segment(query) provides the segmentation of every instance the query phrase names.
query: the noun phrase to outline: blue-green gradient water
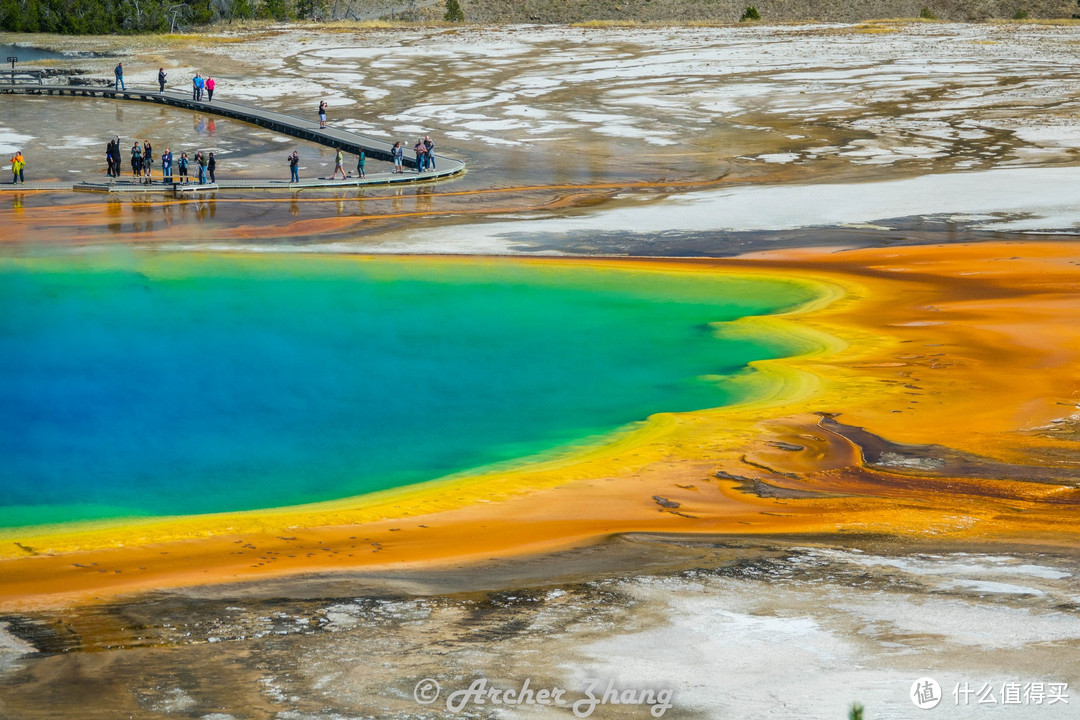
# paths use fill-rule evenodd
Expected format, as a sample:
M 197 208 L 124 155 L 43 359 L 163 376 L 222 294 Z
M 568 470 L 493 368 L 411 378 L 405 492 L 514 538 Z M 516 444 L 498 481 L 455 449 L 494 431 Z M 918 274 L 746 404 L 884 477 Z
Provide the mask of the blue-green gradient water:
M 748 361 L 791 353 L 778 341 L 725 339 L 715 323 L 788 309 L 812 299 L 811 288 L 776 280 L 726 278 L 713 273 L 669 273 L 567 262 L 558 264 L 515 261 L 158 254 L 96 255 L 0 260 L 0 527 L 91 519 L 186 514 L 274 507 L 345 497 L 430 479 L 579 442 L 660 412 L 717 407 L 733 401 L 735 389 L 721 378 L 743 373 Z

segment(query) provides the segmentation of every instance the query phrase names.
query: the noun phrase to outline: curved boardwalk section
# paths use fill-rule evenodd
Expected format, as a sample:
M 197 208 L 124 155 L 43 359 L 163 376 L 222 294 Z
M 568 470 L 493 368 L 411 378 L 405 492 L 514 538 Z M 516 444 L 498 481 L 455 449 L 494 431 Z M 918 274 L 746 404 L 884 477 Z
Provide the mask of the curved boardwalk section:
M 14 83 L 0 83 L 0 93 L 8 94 L 49 95 L 108 98 L 160 104 L 236 119 L 283 134 L 331 147 L 340 147 L 343 152 L 357 154 L 362 148 L 368 158 L 392 162 L 391 143 L 332 127 L 319 128 L 318 123 L 293 116 L 224 100 L 211 102 L 194 100 L 185 94 L 171 89 L 161 94 L 157 90 L 137 89 L 117 90 L 112 87 L 103 87 Z M 219 183 L 216 187 L 296 189 L 303 188 L 349 186 L 424 181 L 448 177 L 462 173 L 466 167 L 462 161 L 435 154 L 437 169 L 423 174 L 402 174 L 382 173 L 369 179 L 352 179 L 345 181 L 307 180 L 297 184 L 271 180 L 232 181 Z M 119 183 L 96 183 L 80 183 L 88 189 L 117 190 L 129 189 Z M 405 166 L 416 169 L 416 160 L 407 156 L 402 159 Z M 211 189 L 215 186 L 185 186 L 185 189 Z M 146 186 L 131 186 L 132 191 L 146 191 Z M 24 189 L 46 189 L 33 186 Z M 65 183 L 62 187 L 76 187 Z

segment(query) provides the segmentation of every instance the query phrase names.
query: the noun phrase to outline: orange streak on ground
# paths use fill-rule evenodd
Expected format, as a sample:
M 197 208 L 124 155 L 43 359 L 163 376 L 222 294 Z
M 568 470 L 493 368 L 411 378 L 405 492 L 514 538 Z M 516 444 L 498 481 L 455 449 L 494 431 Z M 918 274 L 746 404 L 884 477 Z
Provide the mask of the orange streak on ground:
M 766 253 L 728 261 L 604 262 L 690 272 L 751 272 L 820 280 L 848 288 L 845 297 L 783 321 L 844 339 L 846 346 L 761 365 L 762 372 L 775 375 L 777 392 L 763 401 L 702 412 L 659 416 L 643 431 L 570 462 L 559 462 L 306 509 L 191 520 L 187 531 L 166 542 L 147 530 L 149 540 L 111 548 L 108 529 L 64 541 L 86 549 L 49 551 L 49 537 L 25 540 L 40 554 L 0 560 L 0 608 L 25 608 L 93 601 L 139 590 L 339 570 L 418 566 L 530 553 L 588 542 L 616 532 L 662 532 L 746 535 L 853 532 L 947 542 L 980 540 L 1052 544 L 1076 549 L 1080 537 L 1075 522 L 1080 496 L 1075 480 L 1053 480 L 1055 465 L 1076 464 L 1076 442 L 1039 428 L 1076 412 L 1080 382 L 1075 370 L 1080 360 L 1080 252 L 1066 243 L 1027 243 L 872 249 L 843 252 L 803 250 Z M 893 442 L 935 443 L 1000 461 L 1047 467 L 1041 481 L 941 476 L 915 470 L 890 472 L 864 466 L 858 449 L 817 427 L 817 411 L 841 413 L 840 422 L 865 428 Z M 812 497 L 758 497 L 715 475 L 718 470 Z M 802 452 L 779 449 L 775 442 L 800 443 Z M 677 508 L 663 508 L 653 496 L 680 503 Z M 122 528 L 122 536 L 138 539 L 139 528 Z
M 212 240 L 216 241 L 313 237 L 334 233 L 341 235 L 375 221 L 424 217 L 479 216 L 490 214 L 551 210 L 573 206 L 577 199 L 590 196 L 572 194 L 534 202 L 511 205 L 488 205 L 466 208 L 437 208 L 429 202 L 439 196 L 518 192 L 523 188 L 366 197 L 294 198 L 269 198 L 199 199 L 86 203 L 50 207 L 47 214 L 36 212 L 37 208 L 18 208 L 9 213 L 0 212 L 0 219 L 10 230 L 0 241 L 25 242 L 41 236 L 62 238 L 64 243 L 148 243 L 157 244 Z M 275 208 L 311 203 L 339 205 L 336 216 L 298 218 L 284 223 L 271 220 L 263 224 L 230 223 L 203 227 L 187 222 L 196 219 L 205 220 L 209 209 L 270 202 Z M 396 209 L 381 213 L 357 211 L 371 202 L 385 200 L 401 203 L 411 201 L 424 208 L 407 211 Z M 559 186 L 584 191 L 607 187 L 617 189 L 625 186 Z M 186 213 L 174 218 L 177 208 L 184 213 L 195 212 L 197 219 Z M 551 190 L 559 188 L 552 186 L 533 189 Z
M 530 212 L 556 209 L 573 204 L 568 198 L 537 204 L 521 206 L 439 210 L 431 209 L 403 212 L 395 212 L 372 214 L 355 214 L 329 218 L 297 220 L 279 227 L 253 226 L 240 226 L 230 229 L 230 237 L 238 239 L 272 239 L 284 237 L 311 236 L 329 232 L 342 232 L 367 221 L 399 219 L 413 217 L 438 217 L 483 215 L 508 212 Z
M 324 204 L 350 202 L 404 201 L 410 198 L 424 200 L 447 197 L 481 196 L 566 191 L 573 192 L 587 192 L 601 190 L 658 189 L 682 190 L 716 186 L 728 182 L 725 177 L 695 182 L 687 180 L 521 186 L 448 191 L 435 191 L 428 184 L 393 187 L 368 186 L 360 188 L 314 188 L 321 191 L 351 192 L 351 196 L 305 197 L 276 195 L 272 197 L 224 197 L 208 196 L 171 199 L 164 197 L 145 200 L 134 197 L 114 196 L 94 202 L 67 204 L 51 207 L 49 214 L 40 224 L 49 227 L 81 224 L 89 216 L 99 215 L 103 211 L 114 218 L 127 204 L 134 208 L 169 208 L 200 207 L 208 203 L 224 206 L 258 204 L 288 205 Z M 20 190 L 19 192 L 70 194 L 70 190 Z M 83 219 L 75 222 L 63 219 L 65 215 L 74 215 Z M 488 212 L 500 212 L 506 209 L 488 208 Z M 36 224 L 37 217 L 23 219 Z M 405 189 L 413 190 L 410 194 L 398 194 Z M 22 213 L 24 209 L 16 205 L 15 212 Z M 17 239 L 17 235 L 7 235 L 5 239 Z M 394 194 L 367 194 L 390 191 Z M 255 192 L 238 189 L 234 192 Z M 0 201 L 6 199 L 0 194 Z
M 1080 251 L 1069 243 L 1009 243 L 857 250 L 831 255 L 826 260 L 813 253 L 795 251 L 756 256 L 754 266 L 783 267 L 790 263 L 847 274 L 875 288 L 857 313 L 844 319 L 844 324 L 895 340 L 893 347 L 849 368 L 890 387 L 887 402 L 860 403 L 843 409 L 846 423 L 883 429 L 890 440 L 911 443 L 941 443 L 1011 461 L 1021 460 L 1033 448 L 1056 443 L 1022 433 L 1075 413 L 1080 399 L 1080 378 L 1075 374 L 1080 348 Z M 905 384 L 922 388 L 923 396 L 909 395 Z

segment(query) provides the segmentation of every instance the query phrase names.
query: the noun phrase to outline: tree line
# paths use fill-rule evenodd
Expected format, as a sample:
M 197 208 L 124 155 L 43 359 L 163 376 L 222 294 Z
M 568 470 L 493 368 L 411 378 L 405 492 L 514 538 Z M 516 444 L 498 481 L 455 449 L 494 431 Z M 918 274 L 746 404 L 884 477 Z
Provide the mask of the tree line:
M 281 20 L 317 17 L 323 10 L 322 0 L 0 0 L 0 30 L 16 32 L 72 34 L 102 34 L 176 31 L 188 27 L 238 19 L 268 19 Z

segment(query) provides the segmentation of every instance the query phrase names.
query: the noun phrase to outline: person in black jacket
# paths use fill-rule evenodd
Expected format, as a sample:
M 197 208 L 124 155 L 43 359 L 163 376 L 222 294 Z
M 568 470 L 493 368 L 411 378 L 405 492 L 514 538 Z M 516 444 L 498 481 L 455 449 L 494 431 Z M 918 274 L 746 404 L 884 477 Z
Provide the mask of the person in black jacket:
M 112 142 L 113 173 L 113 177 L 118 178 L 120 177 L 122 170 L 122 160 L 123 158 L 121 148 L 120 138 L 117 135 Z
M 158 79 L 160 89 L 158 93 L 163 93 L 165 88 L 166 80 L 166 74 L 163 68 L 159 68 Z
M 216 183 L 215 175 L 216 163 L 215 157 L 213 152 L 210 152 L 207 163 L 207 170 L 209 174 L 210 183 Z

